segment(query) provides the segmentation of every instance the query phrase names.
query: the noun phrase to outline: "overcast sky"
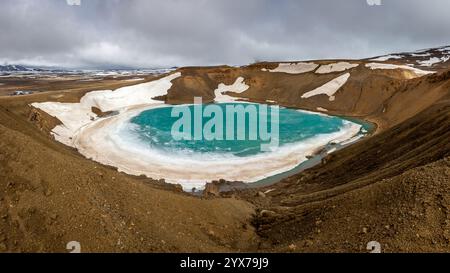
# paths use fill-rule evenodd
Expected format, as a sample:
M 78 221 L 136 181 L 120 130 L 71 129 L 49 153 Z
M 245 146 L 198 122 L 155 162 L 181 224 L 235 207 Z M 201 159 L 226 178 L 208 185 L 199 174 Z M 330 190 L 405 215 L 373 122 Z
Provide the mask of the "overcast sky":
M 69 6 L 66 0 L 0 0 L 0 62 L 23 64 L 88 68 L 127 67 L 162 67 L 191 65 L 246 64 L 259 60 L 300 60 L 330 58 L 364 58 L 393 52 L 413 50 L 450 44 L 450 0 L 384 0 L 381 6 L 369 6 L 366 0 L 120 0 L 82 0 L 81 6 Z

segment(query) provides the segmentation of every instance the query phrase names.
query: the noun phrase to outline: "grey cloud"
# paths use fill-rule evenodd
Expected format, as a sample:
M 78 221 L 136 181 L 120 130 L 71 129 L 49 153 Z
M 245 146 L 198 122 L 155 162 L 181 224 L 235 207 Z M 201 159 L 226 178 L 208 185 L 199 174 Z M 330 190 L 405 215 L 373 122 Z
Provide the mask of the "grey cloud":
M 259 60 L 295 60 L 329 58 L 361 58 L 399 51 L 404 51 L 449 44 L 450 30 L 450 17 L 446 14 L 450 7 L 450 2 L 443 0 L 384 0 L 382 6 L 369 6 L 365 0 L 334 1 L 330 0 L 244 0 L 84 0 L 81 6 L 68 6 L 65 0 L 2 0 L 0 12 L 0 61 L 17 62 L 36 65 L 55 65 L 71 67 L 145 67 L 183 65 L 244 64 Z

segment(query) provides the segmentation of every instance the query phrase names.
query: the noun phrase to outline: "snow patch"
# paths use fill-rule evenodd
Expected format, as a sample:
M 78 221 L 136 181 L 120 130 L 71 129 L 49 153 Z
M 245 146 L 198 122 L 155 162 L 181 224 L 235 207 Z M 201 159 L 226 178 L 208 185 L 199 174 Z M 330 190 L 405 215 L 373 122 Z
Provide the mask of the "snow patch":
M 401 59 L 404 57 L 400 55 L 384 55 L 386 56 L 381 56 L 370 60 L 373 61 L 387 61 L 393 59 Z
M 126 109 L 133 106 L 142 105 L 160 104 L 161 102 L 151 98 L 165 95 L 172 85 L 171 81 L 181 76 L 179 72 L 158 80 L 127 87 L 120 88 L 114 91 L 110 90 L 89 92 L 82 98 L 79 103 L 64 103 L 56 102 L 34 103 L 30 105 L 39 109 L 60 120 L 63 124 L 54 128 L 52 132 L 56 140 L 68 146 L 74 147 L 73 140 L 83 127 L 87 126 L 99 117 L 91 111 L 93 106 L 104 112 L 108 112 L 119 111 L 126 112 Z
M 315 70 L 319 65 L 314 63 L 280 63 L 278 67 L 274 69 L 270 70 L 263 68 L 262 71 L 269 72 L 287 73 L 290 74 L 300 74 L 310 72 Z
M 424 66 L 430 67 L 434 65 L 435 64 L 447 62 L 450 58 L 450 56 L 444 56 L 440 58 L 436 57 L 433 57 L 428 60 L 420 61 L 417 62 L 419 65 Z
M 302 98 L 308 98 L 319 95 L 324 95 L 322 94 L 329 96 L 329 101 L 334 101 L 335 99 L 335 93 L 346 83 L 350 76 L 350 73 L 345 73 L 347 74 L 342 75 L 323 85 L 322 86 L 315 89 L 302 95 Z
M 433 57 L 427 60 L 419 61 L 416 62 L 419 64 L 419 65 L 424 66 L 430 67 L 434 65 L 435 64 L 440 63 L 442 61 L 441 58 Z
M 242 76 L 236 79 L 236 81 L 231 85 L 219 84 L 218 88 L 214 91 L 215 95 L 215 101 L 221 103 L 229 102 L 233 102 L 240 98 L 238 98 L 223 94 L 227 92 L 242 93 L 249 89 L 249 86 L 245 84 L 245 80 Z
M 416 57 L 426 57 L 431 56 L 431 53 L 418 53 L 420 54 L 416 53 L 412 53 L 411 56 Z
M 364 66 L 373 70 L 380 69 L 386 69 L 391 70 L 398 69 L 407 70 L 411 71 L 417 75 L 418 77 L 434 73 L 436 72 L 431 71 L 427 71 L 419 69 L 405 65 L 399 65 L 380 63 L 368 63 Z
M 322 74 L 324 74 L 336 72 L 340 72 L 357 67 L 360 65 L 358 64 L 352 64 L 348 62 L 339 62 L 337 63 L 329 64 L 320 66 L 315 73 Z
M 320 107 L 317 107 L 317 110 L 323 112 L 328 112 L 328 110 L 324 108 Z

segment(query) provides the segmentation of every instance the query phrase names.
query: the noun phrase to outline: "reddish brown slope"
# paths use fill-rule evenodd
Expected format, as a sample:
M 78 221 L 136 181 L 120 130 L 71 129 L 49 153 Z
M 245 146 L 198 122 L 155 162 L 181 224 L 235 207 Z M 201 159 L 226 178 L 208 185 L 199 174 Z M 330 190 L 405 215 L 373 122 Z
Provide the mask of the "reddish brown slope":
M 327 158 L 327 163 L 284 180 L 280 183 L 271 187 L 271 191 L 264 200 L 257 200 L 263 210 L 273 211 L 260 213 L 254 221 L 262 237 L 267 239 L 266 247 L 285 250 L 293 243 L 296 251 L 363 251 L 368 241 L 375 240 L 382 242 L 386 251 L 450 251 L 449 223 L 450 217 L 450 196 L 448 192 L 450 185 L 450 106 L 449 79 L 448 72 L 412 83 L 413 87 L 395 94 L 392 99 L 386 101 L 386 112 L 380 116 L 386 119 L 395 117 L 391 123 L 400 123 L 373 137 L 345 149 Z M 416 99 L 420 93 L 428 99 L 423 102 L 417 102 L 418 108 L 411 110 L 407 108 L 415 95 Z M 391 112 L 403 107 L 405 111 L 404 117 L 413 115 L 403 123 L 398 114 Z M 416 114 L 426 103 L 432 103 L 428 108 Z M 431 102 L 436 94 L 440 94 L 439 98 Z

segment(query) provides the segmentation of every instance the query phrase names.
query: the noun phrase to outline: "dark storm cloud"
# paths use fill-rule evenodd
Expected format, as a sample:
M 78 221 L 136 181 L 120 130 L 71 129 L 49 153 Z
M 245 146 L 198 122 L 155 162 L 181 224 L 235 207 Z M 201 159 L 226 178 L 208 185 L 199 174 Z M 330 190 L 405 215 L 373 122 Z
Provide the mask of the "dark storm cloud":
M 111 66 L 144 67 L 182 65 L 244 64 L 258 60 L 296 60 L 326 58 L 363 58 L 398 51 L 403 51 L 450 44 L 450 18 L 447 14 L 450 9 L 450 2 L 446 0 L 384 0 L 382 6 L 369 6 L 365 0 L 347 0 L 343 1 L 327 0 L 244 0 L 82 0 L 82 6 L 68 6 L 65 0 L 2 0 L 0 11 L 0 62 L 79 67 L 106 67 Z

